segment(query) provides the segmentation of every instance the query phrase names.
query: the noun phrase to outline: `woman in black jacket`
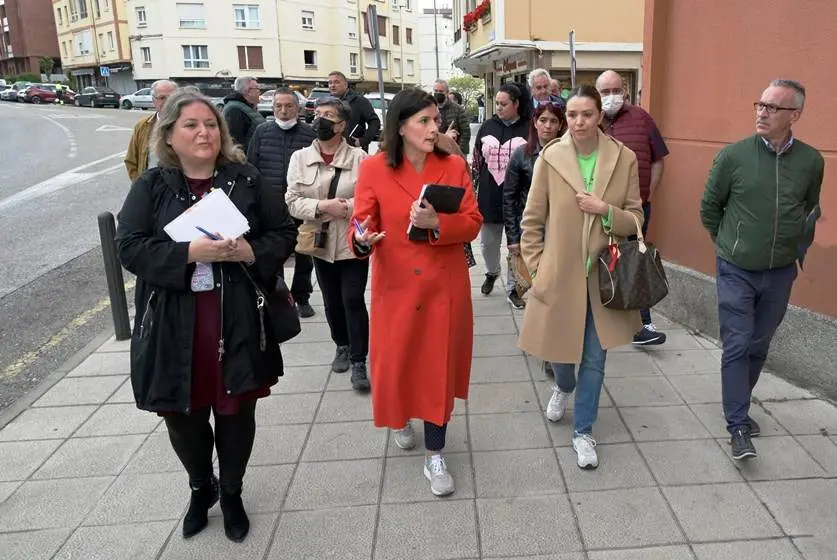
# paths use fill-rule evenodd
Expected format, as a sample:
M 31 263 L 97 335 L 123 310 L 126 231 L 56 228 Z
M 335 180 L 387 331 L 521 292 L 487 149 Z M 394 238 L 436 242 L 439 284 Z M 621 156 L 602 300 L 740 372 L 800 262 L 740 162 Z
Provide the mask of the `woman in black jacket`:
M 492 291 L 501 271 L 500 257 L 504 218 L 503 213 L 503 185 L 507 168 L 512 154 L 516 148 L 525 144 L 528 135 L 533 106 L 531 95 L 525 85 L 509 82 L 500 87 L 495 99 L 495 115 L 480 127 L 475 142 L 472 161 L 474 180 L 478 189 L 477 198 L 484 221 L 480 234 L 483 258 L 486 266 L 486 277 L 481 289 L 482 294 L 488 296 Z M 507 286 L 511 291 L 514 286 L 514 275 L 509 271 Z
M 212 462 L 213 446 L 218 450 L 221 506 L 226 537 L 239 543 L 250 529 L 241 498 L 242 483 L 255 435 L 255 401 L 267 395 L 283 373 L 281 352 L 269 328 L 261 331 L 255 291 L 243 268 L 264 287 L 271 286 L 294 247 L 296 230 L 280 191 L 268 187 L 233 141 L 221 116 L 209 99 L 194 91 L 182 90 L 171 96 L 161 111 L 151 144 L 159 159 L 159 167 L 146 171 L 133 185 L 119 214 L 117 239 L 122 265 L 136 275 L 136 319 L 131 340 L 131 380 L 138 408 L 159 413 L 165 419 L 171 444 L 188 473 L 192 495 L 182 530 L 186 539 L 200 532 L 207 524 L 207 512 L 219 498 L 219 481 L 214 475 Z M 241 238 L 213 240 L 204 235 L 190 242 L 174 242 L 162 229 L 212 189 L 222 189 L 248 220 L 250 231 Z M 210 408 L 214 411 L 215 433 L 209 422 Z
M 561 104 L 552 102 L 539 105 L 531 122 L 528 140 L 526 144 L 517 148 L 513 153 L 506 172 L 503 188 L 503 209 L 505 230 L 508 250 L 511 255 L 516 256 L 520 254 L 521 220 L 531 182 L 534 165 L 542 147 L 565 133 L 567 129 L 566 115 Z M 522 309 L 525 305 L 512 284 L 508 288 L 508 299 L 515 308 Z

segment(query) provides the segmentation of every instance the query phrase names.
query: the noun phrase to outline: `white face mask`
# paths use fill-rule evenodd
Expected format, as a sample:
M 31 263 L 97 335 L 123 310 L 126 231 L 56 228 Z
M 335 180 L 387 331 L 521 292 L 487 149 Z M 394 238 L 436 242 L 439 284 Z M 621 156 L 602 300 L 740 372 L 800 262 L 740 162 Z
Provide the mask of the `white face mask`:
M 607 116 L 612 117 L 616 115 L 620 111 L 624 104 L 624 97 L 621 95 L 610 94 L 602 98 L 602 108 Z
M 288 130 L 292 128 L 297 124 L 297 120 L 278 120 L 278 119 L 275 121 L 279 127 L 283 130 Z

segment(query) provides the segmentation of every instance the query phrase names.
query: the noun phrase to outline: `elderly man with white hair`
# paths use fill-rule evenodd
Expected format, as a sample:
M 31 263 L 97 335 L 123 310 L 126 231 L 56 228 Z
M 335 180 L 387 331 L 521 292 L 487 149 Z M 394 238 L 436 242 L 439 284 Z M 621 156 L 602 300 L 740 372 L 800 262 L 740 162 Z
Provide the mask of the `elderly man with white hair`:
M 234 92 L 224 98 L 224 107 L 222 113 L 234 140 L 246 152 L 256 127 L 267 120 L 257 111 L 258 104 L 261 93 L 258 82 L 255 78 L 248 76 L 239 76 L 234 83 Z
M 152 100 L 155 110 L 154 114 L 137 122 L 134 128 L 129 144 L 124 161 L 129 177 L 133 183 L 146 169 L 157 167 L 157 156 L 149 146 L 149 141 L 158 117 L 159 113 L 169 96 L 171 96 L 178 87 L 174 81 L 164 79 L 156 81 L 152 84 L 151 89 Z
M 562 108 L 566 105 L 562 98 L 551 93 L 552 87 L 552 80 L 551 76 L 547 70 L 542 68 L 535 68 L 528 76 L 528 84 L 532 94 L 533 102 L 535 108 L 542 104 L 551 103 L 558 103 Z

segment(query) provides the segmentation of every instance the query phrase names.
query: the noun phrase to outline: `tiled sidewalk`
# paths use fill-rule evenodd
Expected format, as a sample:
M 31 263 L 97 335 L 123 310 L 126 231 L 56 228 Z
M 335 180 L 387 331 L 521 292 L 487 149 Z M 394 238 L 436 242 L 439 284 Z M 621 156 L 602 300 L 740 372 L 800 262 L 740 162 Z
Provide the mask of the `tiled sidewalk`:
M 206 530 L 188 542 L 180 537 L 180 521 L 189 500 L 186 480 L 158 416 L 136 410 L 127 378 L 127 344 L 109 340 L 0 431 L 0 559 L 295 559 L 518 558 L 616 560 L 837 559 L 837 411 L 832 405 L 767 373 L 757 388 L 753 413 L 764 432 L 755 442 L 760 458 L 737 466 L 729 457 L 720 407 L 719 350 L 709 341 L 658 319 L 669 336 L 668 344 L 653 350 L 620 349 L 609 354 L 605 391 L 595 432 L 601 465 L 597 471 L 580 471 L 570 446 L 571 418 L 551 425 L 542 414 L 553 385 L 534 360 L 522 356 L 515 343 L 522 312 L 512 312 L 499 292 L 486 299 L 478 294 L 481 272 L 474 268 L 475 350 L 470 401 L 459 403 L 449 431 L 448 460 L 458 491 L 446 500 L 433 497 L 422 474 L 421 449 L 409 453 L 396 449 L 387 431 L 372 428 L 369 398 L 349 391 L 348 375 L 328 372 L 333 350 L 321 306 L 296 340 L 284 346 L 286 374 L 270 397 L 259 403 L 257 441 L 245 484 L 245 505 L 251 517 L 252 531 L 242 545 L 225 539 L 217 505 Z

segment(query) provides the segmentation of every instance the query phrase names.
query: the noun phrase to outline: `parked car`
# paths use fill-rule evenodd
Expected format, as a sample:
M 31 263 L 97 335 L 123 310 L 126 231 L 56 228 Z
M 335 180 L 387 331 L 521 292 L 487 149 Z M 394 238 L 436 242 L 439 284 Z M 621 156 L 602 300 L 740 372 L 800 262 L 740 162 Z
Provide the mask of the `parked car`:
M 24 90 L 21 97 L 23 101 L 35 104 L 48 103 L 53 103 L 57 97 L 55 84 L 32 84 Z
M 320 98 L 332 95 L 327 88 L 313 88 L 310 93 L 305 103 L 305 121 L 309 123 L 313 121 L 316 101 Z
M 383 130 L 384 122 L 384 118 L 382 108 L 386 106 L 387 110 L 395 95 L 394 94 L 384 93 L 383 103 L 378 92 L 371 92 L 364 95 L 365 98 L 370 101 L 373 109 L 381 122 L 381 128 L 374 141 L 379 141 Z
M 219 111 L 223 111 L 224 105 L 224 99 L 223 97 L 213 96 L 208 96 L 210 100 L 216 107 Z
M 276 90 L 267 90 L 260 97 L 257 110 L 264 116 L 267 117 L 273 116 L 274 112 L 273 107 L 273 100 Z M 300 111 L 298 120 L 305 120 L 304 110 L 306 99 L 302 94 L 294 90 L 295 95 L 299 104 Z
M 19 81 L 12 84 L 10 88 L 0 93 L 0 99 L 7 101 L 17 101 L 19 92 L 20 92 L 31 84 L 30 82 L 23 82 Z
M 143 88 L 132 94 L 125 95 L 120 98 L 120 106 L 124 109 L 130 110 L 130 109 L 135 108 L 146 109 L 153 108 L 153 99 L 151 91 L 151 88 Z
M 25 103 L 25 98 L 26 92 L 31 86 L 32 88 L 32 84 L 28 84 L 18 89 L 18 93 L 16 99 L 17 102 L 21 103 Z
M 119 94 L 110 88 L 100 87 L 85 87 L 79 94 L 75 96 L 74 103 L 77 106 L 102 107 L 108 106 L 119 109 L 120 104 L 120 98 Z
M 396 95 L 384 92 L 384 100 L 382 104 L 380 94 L 377 92 L 371 92 L 364 95 L 367 100 L 369 100 L 375 112 L 381 121 L 382 126 L 384 121 L 383 116 L 382 107 L 384 107 L 384 103 L 387 108 Z

